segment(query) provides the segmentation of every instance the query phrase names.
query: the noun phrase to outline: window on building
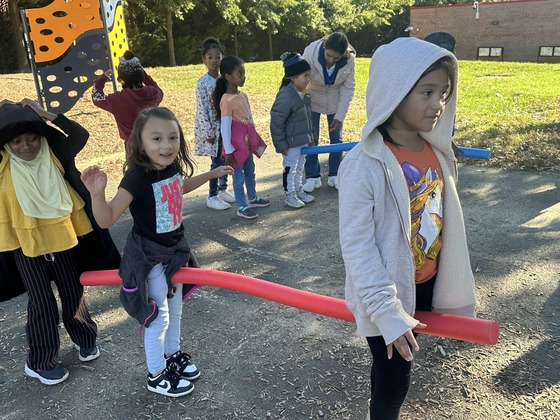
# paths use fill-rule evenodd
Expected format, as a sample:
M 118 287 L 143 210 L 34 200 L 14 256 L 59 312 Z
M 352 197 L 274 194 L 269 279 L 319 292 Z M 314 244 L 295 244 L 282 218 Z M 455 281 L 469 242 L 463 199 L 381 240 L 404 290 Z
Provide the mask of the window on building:
M 538 62 L 560 62 L 560 46 L 541 46 L 539 50 Z
M 494 60 L 503 58 L 503 47 L 479 47 L 478 50 L 477 58 L 480 59 Z
M 540 53 L 539 55 L 543 57 L 551 57 L 556 56 L 560 57 L 560 46 L 542 46 L 544 47 L 540 47 Z

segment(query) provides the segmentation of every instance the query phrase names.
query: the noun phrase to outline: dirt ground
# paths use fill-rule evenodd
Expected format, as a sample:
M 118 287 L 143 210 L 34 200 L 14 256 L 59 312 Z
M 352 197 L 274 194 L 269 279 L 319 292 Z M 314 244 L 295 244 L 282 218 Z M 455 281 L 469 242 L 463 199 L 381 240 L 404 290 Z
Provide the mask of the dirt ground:
M 369 389 L 370 356 L 365 340 L 355 334 L 353 324 L 310 313 L 232 291 L 202 287 L 184 305 L 183 343 L 202 373 L 191 395 L 173 400 L 145 390 L 145 359 L 137 324 L 120 307 L 117 287 L 89 287 L 86 291 L 90 309 L 99 327 L 100 358 L 87 364 L 81 363 L 62 327 L 60 359 L 71 372 L 67 381 L 49 388 L 24 375 L 26 295 L 0 305 L 0 420 L 53 418 L 58 419 L 364 419 L 366 414 Z M 472 265 L 477 280 L 478 317 L 497 320 L 501 327 L 497 346 L 485 346 L 420 335 L 421 350 L 415 358 L 412 387 L 403 409 L 402 419 L 560 419 L 560 291 L 559 274 L 560 211 L 557 172 L 538 173 L 502 171 L 469 164 L 461 164 L 459 188 L 465 215 Z M 337 192 L 325 185 L 314 193 L 317 201 L 299 210 L 288 209 L 282 202 L 280 157 L 270 148 L 257 163 L 257 190 L 273 203 L 254 221 L 241 220 L 230 210 L 219 212 L 205 208 L 206 187 L 186 196 L 184 211 L 187 236 L 203 267 L 238 273 L 329 296 L 343 298 L 344 270 L 338 240 Z M 90 143 L 79 158 L 80 167 L 97 162 L 111 172 L 112 188 L 118 182 L 123 148 L 117 141 L 114 121 L 84 100 L 69 114 L 92 132 Z M 0 95 L 12 99 L 35 95 L 30 76 L 11 75 Z M 190 100 L 171 93 L 165 105 L 178 108 L 187 135 L 192 131 Z M 260 132 L 267 132 L 265 110 L 272 98 L 258 98 L 252 101 Z M 111 230 L 120 249 L 132 222 L 126 214 Z M 207 170 L 209 161 L 197 158 L 199 171 Z M 19 80 L 17 95 L 7 89 L 14 86 Z

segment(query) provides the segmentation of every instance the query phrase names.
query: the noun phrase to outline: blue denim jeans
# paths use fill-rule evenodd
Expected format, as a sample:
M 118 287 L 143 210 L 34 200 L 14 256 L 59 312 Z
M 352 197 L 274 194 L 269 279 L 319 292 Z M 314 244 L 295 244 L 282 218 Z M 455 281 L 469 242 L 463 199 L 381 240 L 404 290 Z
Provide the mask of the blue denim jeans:
M 220 191 L 227 190 L 227 175 L 219 178 L 214 178 L 209 181 L 209 197 L 216 196 Z M 224 161 L 222 158 L 222 139 L 220 135 L 218 142 L 217 157 L 211 157 L 211 165 L 210 170 L 217 168 L 224 165 Z
M 233 185 L 236 202 L 238 208 L 248 205 L 247 198 L 251 200 L 255 199 L 257 195 L 255 187 L 255 168 L 252 151 L 250 152 L 248 157 L 241 167 L 235 169 L 233 175 Z M 246 198 L 244 187 L 247 189 L 247 196 Z
M 148 371 L 153 375 L 162 371 L 166 366 L 165 355 L 171 355 L 180 349 L 180 338 L 182 311 L 182 284 L 173 284 L 176 288 L 175 295 L 171 298 L 167 298 L 168 290 L 168 286 L 163 265 L 160 263 L 153 268 L 149 274 L 148 279 L 148 293 L 150 298 L 154 299 L 158 307 L 158 316 L 148 327 L 144 329 L 144 344 Z
M 315 154 L 311 154 L 306 156 L 305 170 L 306 178 L 315 178 L 320 177 L 321 173 L 319 159 L 319 155 Z M 342 152 L 329 153 L 329 167 L 328 176 L 337 176 L 338 170 L 342 157 Z M 342 123 L 337 130 L 329 133 L 330 144 L 342 143 Z M 317 141 L 319 139 L 320 113 L 312 112 L 312 121 L 317 138 Z M 332 124 L 335 114 L 327 114 L 328 127 Z

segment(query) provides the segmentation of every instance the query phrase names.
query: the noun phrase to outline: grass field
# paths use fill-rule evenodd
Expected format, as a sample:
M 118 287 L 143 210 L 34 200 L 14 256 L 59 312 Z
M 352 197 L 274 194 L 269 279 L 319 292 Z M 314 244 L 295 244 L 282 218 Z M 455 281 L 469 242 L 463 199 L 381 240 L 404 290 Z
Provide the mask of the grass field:
M 461 146 L 492 148 L 493 156 L 490 165 L 506 168 L 541 170 L 551 168 L 560 164 L 560 64 L 465 61 L 461 61 L 460 65 L 456 141 Z M 255 105 L 255 97 L 275 95 L 282 76 L 282 69 L 278 62 L 246 63 L 247 81 L 244 89 L 249 95 L 257 118 L 266 118 L 266 110 Z M 370 59 L 358 57 L 356 67 L 356 91 L 353 103 L 345 124 L 344 136 L 346 141 L 359 141 L 361 128 L 365 121 L 365 97 Z M 155 77 L 165 83 L 168 89 L 194 89 L 198 76 L 205 71 L 202 65 L 174 68 L 154 68 Z
M 470 161 L 477 164 L 490 165 L 507 169 L 544 170 L 560 166 L 560 64 L 460 61 L 459 66 L 459 92 L 458 97 L 457 128 L 454 140 L 458 145 L 492 149 L 492 159 L 488 161 Z M 100 163 L 117 167 L 121 166 L 123 148 L 111 115 L 92 106 L 89 91 L 68 114 L 87 128 L 91 134 L 90 141 L 77 160 L 90 163 L 92 159 Z M 194 92 L 197 80 L 206 70 L 202 64 L 179 67 L 147 69 L 166 93 L 162 105 L 170 108 L 177 113 L 186 135 L 192 144 L 195 104 Z M 279 62 L 246 63 L 247 79 L 244 89 L 249 95 L 257 128 L 267 143 L 271 144 L 269 132 L 269 113 L 282 77 L 282 66 Z M 365 107 L 365 92 L 368 80 L 369 58 L 357 58 L 356 63 L 356 92 L 344 126 L 343 135 L 345 141 L 358 141 L 361 137 L 361 130 L 366 120 Z M 0 97 L 18 101 L 27 96 L 37 98 L 32 74 L 11 74 L 0 76 Z M 322 125 L 320 143 L 326 142 L 326 126 Z

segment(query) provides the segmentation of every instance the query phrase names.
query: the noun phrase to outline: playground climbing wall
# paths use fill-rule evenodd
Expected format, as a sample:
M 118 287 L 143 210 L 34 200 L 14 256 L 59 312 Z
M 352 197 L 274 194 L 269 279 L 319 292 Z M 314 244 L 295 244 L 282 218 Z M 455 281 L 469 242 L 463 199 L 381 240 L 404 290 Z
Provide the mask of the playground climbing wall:
M 128 47 L 124 22 L 122 0 L 56 0 L 42 8 L 24 9 L 20 11 L 24 30 L 24 36 L 34 76 L 38 97 L 45 108 L 54 113 L 64 113 L 71 109 L 92 85 L 94 79 L 110 68 L 115 71 L 119 60 Z M 113 89 L 117 90 L 114 80 Z

